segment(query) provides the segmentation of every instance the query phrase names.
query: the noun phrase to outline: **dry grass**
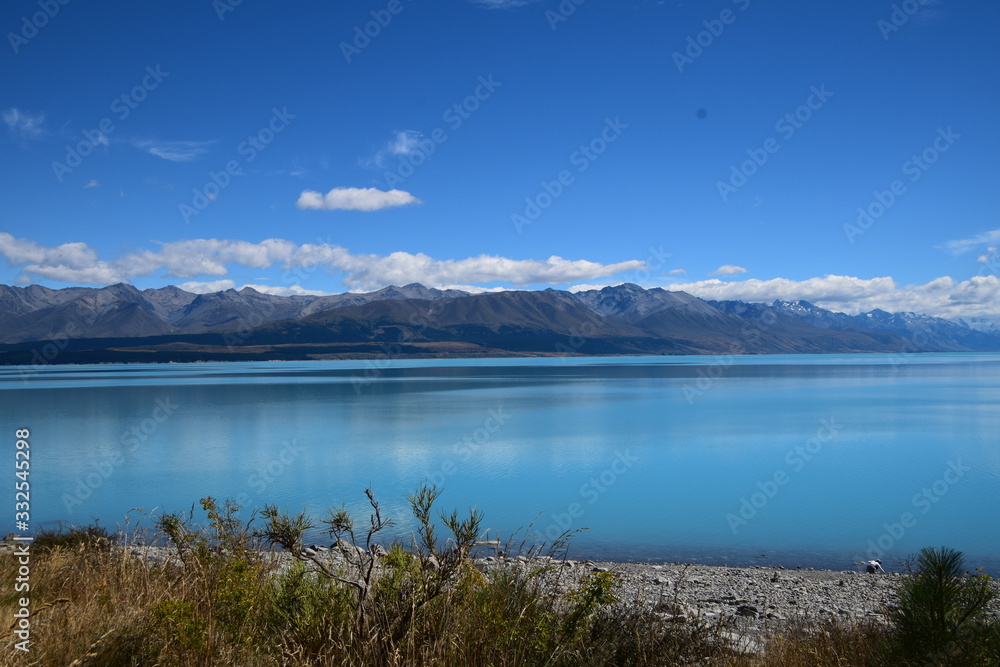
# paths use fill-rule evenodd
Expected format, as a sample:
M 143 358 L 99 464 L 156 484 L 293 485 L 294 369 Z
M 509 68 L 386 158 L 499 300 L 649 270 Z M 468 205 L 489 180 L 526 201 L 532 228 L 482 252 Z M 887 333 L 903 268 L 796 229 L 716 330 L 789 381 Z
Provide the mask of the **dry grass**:
M 612 573 L 596 573 L 569 584 L 569 592 L 558 596 L 544 580 L 554 575 L 543 568 L 494 569 L 484 575 L 466 556 L 450 562 L 444 550 L 437 555 L 454 566 L 428 568 L 426 550 L 395 548 L 382 557 L 362 606 L 357 587 L 315 572 L 306 561 L 280 571 L 257 550 L 245 548 L 252 533 L 236 530 L 224 536 L 192 533 L 183 562 L 148 562 L 101 540 L 50 540 L 50 547 L 34 549 L 31 558 L 31 653 L 15 652 L 10 633 L 0 650 L 2 664 L 132 666 L 146 665 L 179 666 L 224 665 L 255 666 L 358 665 L 381 667 L 424 665 L 512 666 L 683 665 L 822 667 L 894 665 L 890 627 L 836 622 L 796 625 L 764 642 L 762 656 L 734 650 L 729 628 L 677 622 L 631 601 L 616 599 L 616 582 Z M 19 564 L 9 551 L 0 552 L 0 578 L 13 582 Z M 0 596 L 0 615 L 12 619 L 19 593 Z M 952 664 L 996 664 L 987 641 L 981 662 Z M 336 573 L 347 580 L 355 574 L 342 563 Z M 938 654 L 916 664 L 946 664 Z M 216 513 L 216 527 L 225 526 L 226 512 Z

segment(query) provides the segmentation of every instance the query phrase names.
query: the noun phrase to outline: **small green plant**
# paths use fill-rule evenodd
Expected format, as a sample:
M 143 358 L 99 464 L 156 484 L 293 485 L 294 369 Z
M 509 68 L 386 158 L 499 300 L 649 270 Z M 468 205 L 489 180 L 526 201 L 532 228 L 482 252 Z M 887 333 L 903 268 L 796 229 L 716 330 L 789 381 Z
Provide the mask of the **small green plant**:
M 95 520 L 93 524 L 81 527 L 75 526 L 66 527 L 61 526 L 57 529 L 44 529 L 35 536 L 33 543 L 33 548 L 40 551 L 51 550 L 58 548 L 76 549 L 82 547 L 102 551 L 108 551 L 116 542 L 116 536 L 112 534 Z
M 988 574 L 967 574 L 963 553 L 943 547 L 937 549 L 928 547 L 919 552 L 915 573 L 901 584 L 898 591 L 899 603 L 891 615 L 894 625 L 892 652 L 895 658 L 907 664 L 943 664 L 968 665 L 997 663 L 979 662 L 977 657 L 985 648 L 974 638 L 990 635 L 986 612 L 995 595 Z
M 204 623 L 197 613 L 194 603 L 177 600 L 164 600 L 153 605 L 151 609 L 151 613 L 156 629 L 163 633 L 163 640 L 168 645 L 173 644 L 180 648 L 191 651 L 198 651 L 204 647 L 207 631 Z
M 581 627 L 583 623 L 593 615 L 598 608 L 616 602 L 614 591 L 618 584 L 618 576 L 612 572 L 595 572 L 582 581 L 578 589 L 570 593 L 568 597 L 573 605 L 564 620 L 561 633 L 568 638 L 572 638 Z
M 208 530 L 193 523 L 194 506 L 187 512 L 164 513 L 153 517 L 156 526 L 175 548 L 183 562 L 190 563 L 195 559 L 204 562 L 210 560 L 212 555 L 239 556 L 251 560 L 256 559 L 261 545 L 260 536 L 251 527 L 256 517 L 256 509 L 245 522 L 238 516 L 242 506 L 232 499 L 227 499 L 221 504 L 211 495 L 198 501 L 209 520 Z

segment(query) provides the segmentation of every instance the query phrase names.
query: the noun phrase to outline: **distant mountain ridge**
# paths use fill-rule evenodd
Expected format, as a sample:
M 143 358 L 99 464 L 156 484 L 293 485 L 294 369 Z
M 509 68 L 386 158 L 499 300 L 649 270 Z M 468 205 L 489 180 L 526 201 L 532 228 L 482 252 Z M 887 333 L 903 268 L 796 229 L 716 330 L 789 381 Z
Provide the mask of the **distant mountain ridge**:
M 953 321 L 912 313 L 890 313 L 878 310 L 851 316 L 822 309 L 806 301 L 775 301 L 771 304 L 703 300 L 682 292 L 627 284 L 573 293 L 554 289 L 473 294 L 457 290 L 438 290 L 415 283 L 401 287 L 392 286 L 372 292 L 314 296 L 273 296 L 248 288 L 196 295 L 173 286 L 141 290 L 124 283 L 101 288 L 74 287 L 56 290 L 35 285 L 22 288 L 0 285 L 0 363 L 38 363 L 29 353 L 37 341 L 63 339 L 66 350 L 55 362 L 146 360 L 152 361 L 253 358 L 330 358 L 384 354 L 387 344 L 400 346 L 397 354 L 439 356 L 613 354 L 732 354 L 970 351 L 1000 351 L 1000 327 L 991 327 L 991 321 Z
M 69 338 L 121 337 L 230 331 L 260 325 L 273 320 L 298 318 L 327 309 L 387 299 L 423 298 L 431 300 L 467 295 L 457 290 L 435 290 L 415 283 L 404 287 L 393 286 L 365 294 L 349 293 L 324 296 L 277 296 L 265 294 L 248 287 L 203 294 L 190 293 L 174 286 L 141 290 L 122 283 L 101 288 L 72 287 L 56 290 L 36 285 L 21 288 L 0 285 L 0 344 L 36 340 L 73 331 Z

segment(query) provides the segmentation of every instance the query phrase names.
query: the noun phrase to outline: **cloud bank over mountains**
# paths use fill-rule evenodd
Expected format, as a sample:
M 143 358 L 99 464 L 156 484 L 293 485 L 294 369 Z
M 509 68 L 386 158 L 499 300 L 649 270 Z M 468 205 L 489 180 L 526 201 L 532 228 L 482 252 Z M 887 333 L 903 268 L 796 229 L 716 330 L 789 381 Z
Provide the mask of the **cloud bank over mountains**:
M 332 274 L 343 274 L 342 282 L 351 290 L 373 290 L 392 284 L 419 282 L 434 286 L 471 285 L 505 282 L 515 286 L 564 284 L 609 277 L 623 272 L 642 269 L 645 263 L 635 260 L 606 264 L 584 260 L 568 260 L 554 255 L 544 260 L 511 258 L 483 255 L 458 260 L 433 258 L 422 253 L 394 252 L 388 255 L 354 254 L 347 249 L 330 243 L 300 244 L 281 239 L 269 239 L 256 243 L 238 240 L 198 239 L 162 243 L 157 251 L 145 250 L 126 254 L 111 260 L 101 260 L 95 250 L 80 242 L 48 247 L 0 231 L 0 254 L 13 266 L 21 269 L 20 285 L 43 279 L 97 285 L 131 282 L 134 278 L 154 275 L 183 279 L 228 276 L 233 265 L 254 269 L 281 268 L 287 272 L 286 286 L 295 282 L 302 270 L 321 268 Z
M 421 284 L 442 289 L 455 288 L 473 292 L 545 286 L 569 286 L 572 291 L 631 282 L 680 290 L 704 299 L 771 303 L 775 300 L 806 300 L 828 310 L 853 314 L 878 309 L 894 312 L 917 312 L 942 317 L 1000 317 L 1000 280 L 995 273 L 997 232 L 949 243 L 944 248 L 955 253 L 980 251 L 980 274 L 959 280 L 943 275 L 924 284 L 899 285 L 891 276 L 867 278 L 833 275 L 804 279 L 732 279 L 747 270 L 734 265 L 723 265 L 712 274 L 730 277 L 670 283 L 636 280 L 637 273 L 649 275 L 647 263 L 637 259 L 608 263 L 551 256 L 546 259 L 517 259 L 486 254 L 462 259 L 438 259 L 422 253 L 358 254 L 330 242 L 302 243 L 274 238 L 256 242 L 226 239 L 192 239 L 157 244 L 159 248 L 141 250 L 106 259 L 83 241 L 47 246 L 0 231 L 0 256 L 20 272 L 17 285 L 49 280 L 74 284 L 107 285 L 153 276 L 199 293 L 249 286 L 262 292 L 278 295 L 331 294 L 302 284 L 308 275 L 319 270 L 335 277 L 349 291 L 371 291 L 390 285 Z M 283 270 L 280 280 L 263 278 L 236 280 L 248 270 Z
M 828 310 L 853 314 L 879 309 L 889 312 L 917 312 L 944 318 L 961 317 L 1000 317 L 1000 279 L 994 275 L 981 275 L 958 281 L 946 276 L 935 279 L 923 285 L 899 285 L 892 277 L 879 277 L 867 279 L 845 276 L 829 275 L 800 281 L 778 278 L 767 280 L 752 279 L 730 282 L 714 279 L 669 285 L 670 289 L 681 290 L 703 299 L 770 303 L 776 300 L 806 300 Z

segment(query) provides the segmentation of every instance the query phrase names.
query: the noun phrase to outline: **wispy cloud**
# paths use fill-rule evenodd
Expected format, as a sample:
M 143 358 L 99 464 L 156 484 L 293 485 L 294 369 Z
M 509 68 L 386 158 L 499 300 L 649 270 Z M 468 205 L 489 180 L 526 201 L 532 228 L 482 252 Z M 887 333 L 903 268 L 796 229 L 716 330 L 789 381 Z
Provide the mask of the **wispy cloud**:
M 677 269 L 673 269 L 668 271 L 667 274 L 670 275 L 683 275 L 687 273 L 686 269 L 678 268 Z
M 269 176 L 280 175 L 287 175 L 295 177 L 302 177 L 309 174 L 310 170 L 302 164 L 300 160 L 296 158 L 292 158 L 290 167 L 268 171 L 265 173 Z
M 396 189 L 384 191 L 372 188 L 337 187 L 324 194 L 311 190 L 304 190 L 295 204 L 299 209 L 373 211 L 388 208 L 423 203 L 408 192 Z
M 982 233 L 970 238 L 948 241 L 942 247 L 956 256 L 983 246 L 1000 244 L 1000 228 Z
M 95 179 L 93 179 L 83 186 L 85 188 L 93 188 L 100 187 L 100 182 Z
M 303 176 L 309 173 L 309 170 L 300 164 L 299 160 L 292 158 L 292 166 L 289 173 L 292 176 L 298 177 Z
M 418 143 L 423 134 L 414 130 L 403 130 L 394 132 L 392 138 L 380 149 L 374 154 L 361 160 L 362 167 L 384 169 L 389 165 L 389 159 L 393 157 L 402 157 L 411 155 L 417 151 L 419 147 Z
M 134 139 L 130 142 L 136 147 L 153 155 L 169 161 L 180 162 L 186 162 L 195 160 L 208 152 L 210 148 L 215 142 L 211 141 L 162 141 L 147 139 Z
M 710 274 L 708 275 L 723 275 L 721 276 L 742 274 L 747 272 L 747 269 L 734 265 L 722 265 Z
M 7 126 L 11 137 L 21 145 L 44 137 L 47 133 L 45 126 L 45 115 L 41 113 L 33 114 L 14 107 L 0 112 L 3 121 Z

